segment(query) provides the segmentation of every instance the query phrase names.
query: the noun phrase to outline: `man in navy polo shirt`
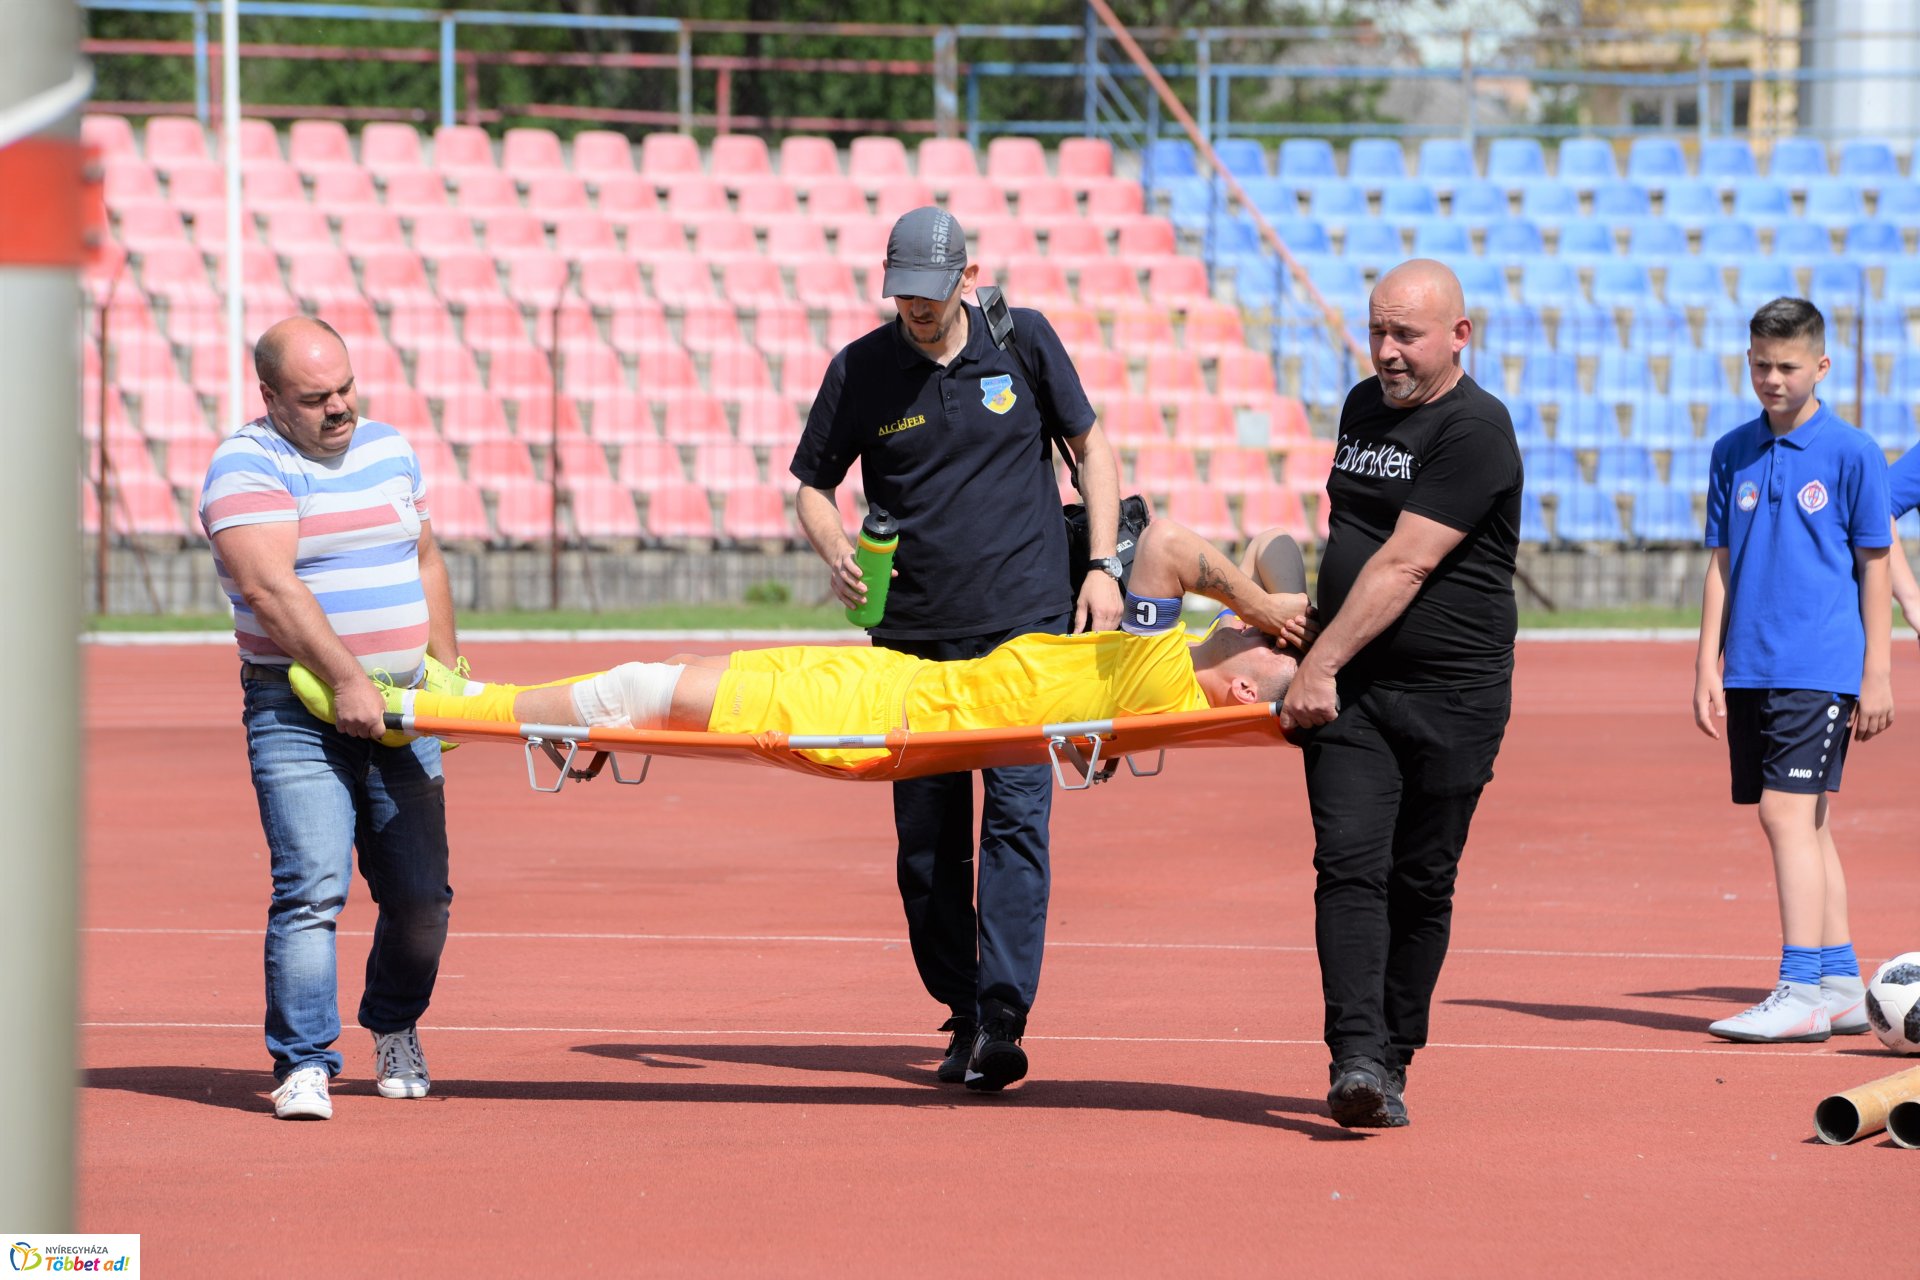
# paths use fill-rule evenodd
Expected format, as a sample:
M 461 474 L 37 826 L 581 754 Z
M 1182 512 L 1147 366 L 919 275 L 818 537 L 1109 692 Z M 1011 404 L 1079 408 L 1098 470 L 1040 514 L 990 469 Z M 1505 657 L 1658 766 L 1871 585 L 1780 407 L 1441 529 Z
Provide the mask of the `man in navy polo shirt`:
M 867 589 L 836 506 L 835 490 L 858 460 L 869 502 L 893 515 L 901 531 L 884 616 L 869 632 L 877 645 L 939 661 L 976 658 L 1020 634 L 1113 629 L 1122 613 L 1115 545 L 1119 502 L 1117 465 L 1065 349 L 1042 314 L 1015 308 L 1013 338 L 1005 350 L 994 343 L 979 308 L 964 301 L 976 277 L 960 224 L 945 210 L 925 206 L 901 216 L 890 234 L 882 293 L 895 299 L 899 315 L 836 353 L 825 375 L 791 465 L 799 522 L 830 571 L 833 591 L 849 607 L 864 602 Z M 975 917 L 971 774 L 951 774 L 894 784 L 898 874 L 916 966 L 929 993 L 950 1008 L 949 1041 L 937 1078 L 992 1092 L 1024 1076 L 1028 1065 L 1020 1042 L 1038 985 L 1049 891 L 1048 827 L 1053 783 L 1046 765 L 985 769 Z M 1079 466 L 1096 564 L 1082 584 L 1069 582 L 1068 554 L 1048 430 L 1064 437 Z
M 1874 440 L 1834 416 L 1812 393 L 1829 368 L 1821 313 L 1802 298 L 1779 298 L 1756 311 L 1750 326 L 1749 370 L 1765 412 L 1715 441 L 1711 461 L 1706 543 L 1713 550 L 1705 580 L 1693 708 L 1698 728 L 1713 738 L 1726 720 L 1734 803 L 1755 805 L 1772 851 L 1784 944 L 1776 989 L 1757 1005 L 1708 1027 L 1715 1036 L 1745 1042 L 1816 1041 L 1868 1029 L 1858 963 L 1850 941 L 1845 882 L 1830 828 L 1827 794 L 1838 790 L 1850 732 L 1864 742 L 1893 721 L 1890 673 L 1889 500 L 1885 457 Z

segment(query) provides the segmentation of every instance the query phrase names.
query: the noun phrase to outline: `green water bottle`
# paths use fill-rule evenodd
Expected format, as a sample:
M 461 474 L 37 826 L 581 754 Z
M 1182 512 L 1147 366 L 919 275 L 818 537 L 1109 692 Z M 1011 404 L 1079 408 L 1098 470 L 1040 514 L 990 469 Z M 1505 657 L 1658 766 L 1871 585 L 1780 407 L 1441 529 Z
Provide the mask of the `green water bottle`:
M 846 609 L 846 617 L 856 626 L 870 628 L 878 624 L 883 616 L 890 583 L 892 561 L 899 541 L 897 522 L 883 509 L 871 506 L 864 520 L 856 542 L 855 559 L 862 572 L 867 594 L 864 604 Z

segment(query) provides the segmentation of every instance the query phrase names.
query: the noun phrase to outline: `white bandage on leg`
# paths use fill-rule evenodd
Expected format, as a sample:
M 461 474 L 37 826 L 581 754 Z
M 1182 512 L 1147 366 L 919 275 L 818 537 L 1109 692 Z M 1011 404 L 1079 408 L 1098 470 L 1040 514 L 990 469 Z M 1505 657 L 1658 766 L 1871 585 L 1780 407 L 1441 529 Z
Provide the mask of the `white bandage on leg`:
M 673 693 L 684 667 L 676 664 L 644 663 L 625 663 L 590 679 L 572 685 L 572 704 L 580 722 L 591 727 L 626 727 L 653 729 L 667 727 Z

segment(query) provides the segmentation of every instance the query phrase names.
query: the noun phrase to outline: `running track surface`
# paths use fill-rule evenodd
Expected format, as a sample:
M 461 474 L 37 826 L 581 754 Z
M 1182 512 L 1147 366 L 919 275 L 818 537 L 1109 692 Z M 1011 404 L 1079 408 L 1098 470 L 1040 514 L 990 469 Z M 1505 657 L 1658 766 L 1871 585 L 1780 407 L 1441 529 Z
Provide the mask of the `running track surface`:
M 1031 1274 L 1806 1275 L 1865 1245 L 1874 1203 L 1920 1176 L 1920 1156 L 1877 1138 L 1843 1149 L 1814 1143 L 1810 1116 L 1819 1097 L 1899 1068 L 1868 1035 L 1811 1046 L 1741 1047 L 1709 1039 L 1703 1026 L 1772 986 L 1778 933 L 1769 862 L 1753 811 L 1728 804 L 1724 752 L 1690 725 L 1691 649 L 1682 645 L 1524 644 L 1514 720 L 1462 868 L 1451 957 L 1436 998 L 1433 1045 L 1412 1066 L 1409 1130 L 1355 1135 L 1329 1122 L 1312 923 L 1311 839 L 1296 755 L 1284 748 L 1175 754 L 1163 775 L 1056 798 L 1050 948 L 1029 1041 L 1033 1077 L 998 1098 L 933 1083 L 942 1017 L 914 977 L 893 882 L 888 788 L 667 759 L 634 790 L 603 780 L 550 797 L 529 792 L 517 750 L 472 744 L 447 758 L 457 900 L 440 985 L 422 1032 L 435 1080 L 427 1100 L 385 1101 L 371 1091 L 369 1037 L 352 1023 L 373 909 L 358 881 L 339 936 L 346 1067 L 330 1124 L 276 1123 L 261 1032 L 260 936 L 270 881 L 245 763 L 231 650 L 212 646 L 89 649 L 79 1228 L 140 1234 L 153 1275 L 881 1275 L 917 1270 Z M 1918 947 L 1911 718 L 1850 757 L 1835 820 L 1863 959 Z M 532 680 L 669 651 L 658 645 L 474 644 L 480 674 Z M 1913 653 L 1899 646 L 1896 689 L 1920 689 Z

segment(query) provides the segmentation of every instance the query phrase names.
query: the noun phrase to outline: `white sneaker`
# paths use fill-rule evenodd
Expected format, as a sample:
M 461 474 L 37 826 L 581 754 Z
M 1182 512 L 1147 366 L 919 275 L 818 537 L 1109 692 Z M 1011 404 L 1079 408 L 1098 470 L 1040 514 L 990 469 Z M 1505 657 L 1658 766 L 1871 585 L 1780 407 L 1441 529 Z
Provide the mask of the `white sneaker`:
M 324 1066 L 310 1065 L 293 1070 L 271 1094 L 277 1118 L 285 1120 L 326 1120 L 331 1118 L 332 1110 L 328 1088 L 328 1074 Z
M 1871 1028 L 1865 1009 L 1865 985 L 1861 976 L 1822 976 L 1820 983 L 1821 993 L 1828 1010 L 1832 1033 L 1837 1035 L 1866 1033 Z
M 1783 982 L 1763 1001 L 1738 1014 L 1712 1023 L 1708 1029 L 1715 1036 L 1741 1042 L 1774 1043 L 1813 1042 L 1828 1040 L 1832 1030 L 1828 1007 L 1819 985 Z
M 414 1026 L 399 1032 L 375 1035 L 376 1088 L 386 1098 L 416 1098 L 425 1096 L 429 1091 L 430 1077 Z

